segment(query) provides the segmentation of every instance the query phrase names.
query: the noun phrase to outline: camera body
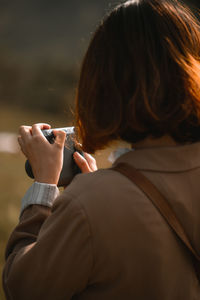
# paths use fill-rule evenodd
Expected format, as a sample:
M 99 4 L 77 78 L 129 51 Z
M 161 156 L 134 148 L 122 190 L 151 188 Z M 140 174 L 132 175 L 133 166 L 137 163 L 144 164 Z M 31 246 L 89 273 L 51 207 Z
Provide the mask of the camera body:
M 77 165 L 76 164 L 73 158 L 73 153 L 76 151 L 83 155 L 83 153 L 77 149 L 75 147 L 75 136 L 74 127 L 67 127 L 63 128 L 54 128 L 57 130 L 61 130 L 65 132 L 66 132 L 66 137 L 63 156 L 63 165 L 60 176 L 58 184 L 58 186 L 67 186 L 71 181 L 76 174 L 81 173 L 81 171 Z M 46 130 L 42 130 L 42 132 L 45 137 L 49 142 L 49 143 L 53 144 L 55 139 L 53 132 L 54 129 L 50 129 Z M 31 166 L 28 160 L 27 160 L 25 164 L 25 170 L 29 177 L 34 178 L 34 177 Z

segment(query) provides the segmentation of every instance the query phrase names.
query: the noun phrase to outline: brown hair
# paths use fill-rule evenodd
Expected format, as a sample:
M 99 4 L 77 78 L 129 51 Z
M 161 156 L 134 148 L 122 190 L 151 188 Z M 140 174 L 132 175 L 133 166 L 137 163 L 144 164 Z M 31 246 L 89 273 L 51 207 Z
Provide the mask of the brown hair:
M 117 139 L 121 139 L 131 143 L 135 143 L 147 137 L 159 138 L 164 135 L 169 135 L 179 143 L 191 143 L 200 141 L 200 29 L 199 24 L 189 9 L 174 0 L 130 0 L 115 8 L 99 27 L 93 37 L 83 61 L 78 88 L 76 102 L 76 117 L 78 132 L 82 142 L 83 150 L 92 153 L 107 146 L 110 141 Z

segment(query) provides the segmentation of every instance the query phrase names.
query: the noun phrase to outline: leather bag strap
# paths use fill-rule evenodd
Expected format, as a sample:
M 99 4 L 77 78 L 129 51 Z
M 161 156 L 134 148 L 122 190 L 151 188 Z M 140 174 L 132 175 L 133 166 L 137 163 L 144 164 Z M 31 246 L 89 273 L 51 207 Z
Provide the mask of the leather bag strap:
M 149 198 L 154 205 L 159 211 L 169 225 L 184 244 L 189 250 L 192 255 L 196 261 L 200 261 L 200 257 L 196 251 L 193 247 L 184 229 L 179 221 L 176 216 L 173 210 L 165 198 L 152 182 L 139 171 L 129 164 L 125 163 L 119 163 L 111 169 L 119 172 L 131 180 L 139 189 L 143 191 L 145 195 Z

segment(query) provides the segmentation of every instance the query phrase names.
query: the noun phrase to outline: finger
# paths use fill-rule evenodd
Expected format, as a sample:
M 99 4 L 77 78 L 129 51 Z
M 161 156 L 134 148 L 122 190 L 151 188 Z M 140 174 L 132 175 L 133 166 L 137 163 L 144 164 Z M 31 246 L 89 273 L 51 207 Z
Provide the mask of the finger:
M 21 127 L 20 125 L 19 132 L 19 133 L 22 139 L 27 140 L 25 139 L 31 138 L 32 133 L 31 132 L 32 129 L 31 126 L 26 126 L 22 125 Z
M 84 156 L 84 157 L 86 160 L 91 170 L 91 171 L 95 171 L 97 170 L 97 166 L 96 161 L 91 155 L 85 152 L 83 152 Z
M 23 146 L 23 142 L 21 136 L 18 136 L 17 140 L 18 138 L 18 142 L 21 148 Z
M 53 133 L 55 137 L 55 144 L 59 145 L 64 146 L 65 141 L 66 137 L 66 133 L 64 131 L 60 130 L 53 130 Z
M 85 152 L 83 153 L 84 155 L 84 157 L 88 163 L 88 164 L 90 168 L 91 170 L 92 168 L 92 172 L 93 171 L 97 170 L 97 166 L 95 158 L 91 155 Z
M 32 126 L 32 134 L 35 135 L 39 135 L 43 134 L 41 132 L 41 130 L 50 129 L 51 127 L 52 126 L 46 123 L 38 123 L 33 125 Z
M 21 149 L 21 150 L 26 157 L 27 157 L 26 151 L 25 150 L 24 143 L 21 137 L 22 136 L 18 136 L 18 142 Z
M 87 173 L 91 172 L 91 170 L 88 163 L 84 157 L 78 152 L 74 152 L 73 156 L 76 163 L 80 169 L 81 169 L 82 173 Z

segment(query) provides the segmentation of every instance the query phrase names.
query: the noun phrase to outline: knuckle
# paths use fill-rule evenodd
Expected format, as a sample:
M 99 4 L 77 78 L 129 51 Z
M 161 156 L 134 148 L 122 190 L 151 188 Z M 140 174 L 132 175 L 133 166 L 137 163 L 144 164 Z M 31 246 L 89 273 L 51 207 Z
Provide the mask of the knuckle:
M 62 149 L 63 148 L 63 144 L 61 143 L 56 142 L 54 143 L 55 145 L 58 149 Z
M 57 131 L 57 136 L 62 139 L 64 139 L 66 137 L 66 133 L 65 132 L 60 130 L 61 131 Z
M 43 127 L 43 124 L 41 123 L 36 123 L 32 125 L 32 128 L 35 129 L 39 129 Z
M 22 124 L 19 128 L 19 132 L 21 132 L 25 130 L 25 126 L 23 125 Z
M 26 133 L 30 132 L 31 127 L 29 126 L 21 125 L 19 128 L 19 133 Z
M 91 165 L 92 168 L 95 169 L 96 169 L 97 165 L 96 166 L 96 162 L 93 162 Z

